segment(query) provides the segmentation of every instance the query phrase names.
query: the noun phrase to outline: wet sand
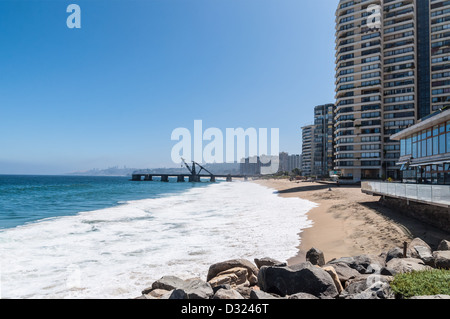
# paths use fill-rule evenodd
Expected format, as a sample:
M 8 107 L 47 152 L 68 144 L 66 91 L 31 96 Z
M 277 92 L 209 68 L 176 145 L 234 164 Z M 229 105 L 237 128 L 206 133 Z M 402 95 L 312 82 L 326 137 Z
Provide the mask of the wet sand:
M 313 202 L 319 205 L 308 213 L 308 217 L 313 221 L 313 227 L 300 232 L 301 242 L 298 254 L 288 261 L 290 265 L 305 261 L 306 252 L 313 247 L 324 251 L 326 261 L 336 258 L 354 256 L 362 254 L 378 254 L 382 251 L 386 251 L 394 247 L 401 247 L 405 241 L 410 242 L 414 237 L 419 237 L 426 241 L 432 247 L 437 245 L 443 239 L 449 238 L 449 234 L 419 221 L 382 206 L 379 202 L 380 197 L 367 195 L 361 192 L 360 186 L 348 186 L 324 183 L 294 182 L 272 179 L 274 180 L 259 180 L 253 182 L 277 190 L 280 196 L 287 197 L 299 197 Z

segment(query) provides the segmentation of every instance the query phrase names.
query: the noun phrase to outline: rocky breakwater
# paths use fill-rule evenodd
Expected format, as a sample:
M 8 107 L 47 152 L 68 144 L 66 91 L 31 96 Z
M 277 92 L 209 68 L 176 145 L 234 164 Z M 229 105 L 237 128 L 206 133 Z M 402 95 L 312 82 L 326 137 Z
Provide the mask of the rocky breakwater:
M 437 250 L 433 251 L 425 242 L 418 238 L 402 248 L 395 247 L 386 252 L 382 252 L 378 255 L 364 255 L 349 257 L 344 257 L 325 262 L 325 256 L 320 250 L 313 248 L 306 255 L 307 262 L 296 265 L 289 266 L 285 263 L 269 258 L 255 259 L 253 263 L 244 259 L 231 260 L 211 265 L 205 280 L 198 278 L 186 280 L 171 276 L 164 277 L 153 283 L 151 287 L 143 290 L 139 299 L 289 299 L 392 299 L 396 297 L 391 288 L 390 283 L 396 274 L 418 271 L 436 268 L 443 269 L 450 269 L 450 241 L 442 241 Z M 426 298 L 450 299 L 450 296 L 427 296 Z M 422 295 L 414 298 L 424 298 Z

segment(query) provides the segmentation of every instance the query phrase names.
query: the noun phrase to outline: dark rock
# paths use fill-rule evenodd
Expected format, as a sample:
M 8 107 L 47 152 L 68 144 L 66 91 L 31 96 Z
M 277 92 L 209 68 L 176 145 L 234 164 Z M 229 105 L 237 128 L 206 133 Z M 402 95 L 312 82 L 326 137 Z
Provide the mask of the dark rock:
M 450 250 L 450 241 L 444 240 L 442 240 L 438 246 L 437 251 L 446 251 Z
M 311 264 L 321 266 L 325 265 L 325 262 L 324 253 L 318 249 L 314 248 L 311 248 L 306 254 L 306 260 L 310 262 Z
M 250 294 L 250 299 L 261 299 L 265 300 L 272 299 L 280 299 L 270 294 L 260 290 L 252 290 Z
M 253 291 L 253 289 L 248 287 L 239 286 L 234 289 L 235 290 L 245 298 L 243 299 L 249 299 L 252 291 Z
M 393 277 L 376 274 L 365 274 L 353 279 L 349 280 L 345 289 L 345 294 L 349 295 L 353 295 L 361 293 L 369 289 L 376 284 L 381 285 L 378 283 L 390 283 L 393 279 Z
M 324 270 L 311 264 L 309 261 L 298 265 L 287 267 L 269 267 L 265 266 L 260 269 L 258 277 L 258 284 L 262 291 L 276 294 L 281 296 L 292 295 L 298 293 L 308 293 L 320 298 L 325 298 L 329 297 L 333 298 L 338 295 L 338 291 L 330 275 Z
M 222 299 L 231 300 L 235 300 L 244 299 L 244 297 L 235 290 L 227 289 L 220 289 L 214 294 L 213 299 L 219 299 L 224 300 Z
M 288 299 L 298 299 L 302 300 L 311 299 L 320 299 L 310 294 L 306 293 L 298 293 L 289 296 Z
M 181 283 L 177 281 L 177 286 L 168 294 L 170 299 L 210 299 L 215 294 L 209 283 L 205 282 L 198 278 L 194 278 L 184 281 Z M 161 296 L 161 299 L 165 299 L 166 295 Z
M 188 294 L 182 289 L 174 289 L 170 295 L 169 299 L 173 299 L 180 300 L 189 299 L 188 296 Z
M 211 287 L 213 288 L 214 295 L 218 290 L 222 289 L 229 290 L 231 289 L 231 286 L 227 284 L 223 285 L 220 285 L 215 287 Z
M 378 271 L 385 266 L 385 262 L 383 257 L 371 255 L 359 255 L 361 256 L 349 257 L 345 257 L 334 260 L 328 263 L 331 265 L 338 263 L 346 264 L 351 268 L 357 270 L 360 274 L 373 273 Z
M 185 285 L 182 289 L 187 293 L 188 297 L 188 299 L 211 299 L 214 294 L 213 290 L 210 284 L 200 279 L 197 278 L 193 279 L 187 280 Z
M 174 276 L 165 276 L 153 283 L 151 288 L 145 289 L 142 293 L 144 294 L 148 294 L 151 290 L 160 289 L 167 290 L 169 291 L 183 287 L 185 285 L 185 281 L 184 280 Z
M 368 284 L 368 277 L 372 275 L 361 275 L 357 277 L 348 281 L 345 288 L 345 294 L 352 295 L 363 292 L 365 290 L 369 287 Z
M 404 257 L 403 253 L 403 249 L 398 247 L 396 247 L 388 251 L 385 261 L 386 263 L 395 258 L 402 258 Z
M 358 293 L 346 296 L 345 299 L 392 299 L 394 298 L 394 294 L 389 284 L 389 283 L 379 281 L 375 283 L 363 291 Z
M 255 258 L 254 261 L 259 270 L 261 268 L 264 266 L 273 266 L 282 267 L 287 266 L 287 263 L 283 262 L 270 258 L 266 257 L 267 258 L 263 258 L 259 259 Z
M 435 268 L 441 269 L 445 269 L 449 270 L 450 268 L 450 250 L 446 251 L 435 251 L 433 254 L 435 266 Z
M 380 272 L 381 275 L 388 276 L 394 276 L 398 273 L 394 270 L 386 267 L 383 267 Z

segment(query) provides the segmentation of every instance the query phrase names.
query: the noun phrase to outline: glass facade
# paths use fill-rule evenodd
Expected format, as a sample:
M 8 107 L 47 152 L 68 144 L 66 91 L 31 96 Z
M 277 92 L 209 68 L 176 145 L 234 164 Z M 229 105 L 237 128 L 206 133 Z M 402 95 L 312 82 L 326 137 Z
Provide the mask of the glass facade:
M 400 144 L 400 157 L 413 159 L 413 164 L 409 165 L 405 164 L 402 169 L 403 181 L 409 183 L 431 184 L 450 185 L 450 121 L 446 121 L 433 126 L 413 134 L 401 139 Z
M 450 153 L 450 121 L 439 124 L 433 127 L 414 134 L 400 141 L 400 156 L 407 156 L 409 155 L 413 158 L 424 158 L 436 155 Z

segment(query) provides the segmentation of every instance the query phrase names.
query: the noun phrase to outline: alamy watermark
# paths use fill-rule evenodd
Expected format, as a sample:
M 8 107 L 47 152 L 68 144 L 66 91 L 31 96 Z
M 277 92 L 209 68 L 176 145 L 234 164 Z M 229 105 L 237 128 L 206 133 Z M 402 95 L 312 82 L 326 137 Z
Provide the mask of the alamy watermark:
M 246 158 L 249 163 L 258 163 L 258 161 L 262 164 L 261 171 L 262 174 L 273 174 L 277 172 L 279 167 L 279 128 L 270 128 L 270 144 L 269 141 L 269 129 L 265 128 L 249 128 L 245 129 L 241 128 L 226 128 L 225 133 L 220 129 L 216 128 L 209 128 L 203 130 L 203 120 L 195 120 L 193 134 L 186 128 L 177 128 L 172 132 L 171 141 L 179 141 L 173 147 L 171 153 L 171 159 L 176 164 L 182 164 L 182 157 L 188 161 L 194 161 L 200 163 L 218 164 L 242 162 Z
M 71 14 L 67 17 L 66 24 L 69 29 L 75 29 L 73 28 L 80 29 L 81 27 L 81 9 L 79 5 L 75 4 L 71 4 L 67 7 L 66 12 Z
M 379 30 L 381 27 L 381 16 L 382 7 L 383 6 L 379 5 L 372 4 L 367 7 L 366 12 L 369 13 L 368 18 L 367 16 L 366 23 L 367 27 L 371 30 Z

